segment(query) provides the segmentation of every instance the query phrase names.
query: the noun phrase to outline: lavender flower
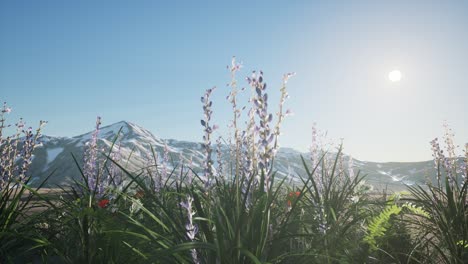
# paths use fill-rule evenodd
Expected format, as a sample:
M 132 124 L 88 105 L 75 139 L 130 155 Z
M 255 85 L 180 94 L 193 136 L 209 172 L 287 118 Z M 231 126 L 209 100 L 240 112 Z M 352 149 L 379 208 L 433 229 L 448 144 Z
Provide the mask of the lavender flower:
M 282 123 L 284 118 L 292 113 L 290 109 L 286 110 L 285 114 L 284 112 L 283 114 L 283 106 L 285 102 L 289 97 L 289 96 L 286 90 L 286 85 L 288 81 L 291 77 L 295 75 L 295 73 L 288 73 L 283 76 L 283 81 L 282 86 L 280 90 L 281 94 L 279 106 L 279 111 L 276 113 L 277 117 L 277 122 L 274 130 L 275 140 L 273 151 L 276 152 L 279 148 L 278 139 L 281 134 L 280 131 L 280 127 Z
M 101 117 L 97 116 L 95 130 L 92 135 L 90 140 L 86 144 L 86 150 L 84 156 L 84 164 L 83 173 L 86 178 L 88 182 L 88 186 L 93 194 L 96 194 L 96 196 L 101 197 L 103 193 L 102 192 L 102 188 L 100 188 L 99 175 L 98 151 L 98 147 L 97 145 L 100 128 L 101 122 Z
M 189 194 L 186 201 L 180 203 L 181 207 L 185 209 L 187 212 L 187 222 L 185 228 L 186 226 L 186 235 L 190 241 L 194 241 L 195 238 L 198 231 L 198 227 L 193 223 L 193 217 L 195 213 L 192 208 L 192 205 L 193 199 Z M 192 249 L 191 252 L 192 259 L 194 263 L 201 263 L 198 259 L 197 252 L 195 249 Z
M 331 139 L 327 139 L 327 133 L 318 130 L 316 123 L 313 123 L 312 130 L 312 143 L 310 147 L 310 156 L 313 173 L 312 177 L 317 187 L 318 195 L 323 195 L 324 187 L 330 184 L 330 177 L 332 173 L 335 173 L 335 184 L 342 187 L 348 180 L 352 180 L 355 178 L 355 174 L 353 170 L 353 160 L 351 156 L 347 159 L 347 168 L 345 168 L 345 156 L 342 151 L 343 139 L 341 139 L 339 144 L 337 144 Z M 328 151 L 334 148 L 338 153 L 337 167 L 335 169 L 335 163 L 333 155 L 328 155 Z
M 465 158 L 461 160 L 460 164 L 458 163 L 459 159 L 456 153 L 457 147 L 454 142 L 454 135 L 452 131 L 449 127 L 447 122 L 445 121 L 443 125 L 444 129 L 444 140 L 446 153 L 442 149 L 437 138 L 431 141 L 430 142 L 433 155 L 434 162 L 437 173 L 438 186 L 441 187 L 442 186 L 441 175 L 441 168 L 444 171 L 449 183 L 453 188 L 455 184 L 461 183 L 463 186 L 463 181 L 466 181 L 468 172 L 467 167 L 468 156 L 467 152 L 468 148 L 468 143 L 465 147 Z
M 231 76 L 231 83 L 227 85 L 231 87 L 231 90 L 227 98 L 232 105 L 233 117 L 231 125 L 234 130 L 234 145 L 231 145 L 231 151 L 233 152 L 235 159 L 235 174 L 239 176 L 240 158 L 240 148 L 241 140 L 239 136 L 239 130 L 237 122 L 241 115 L 241 111 L 237 105 L 237 93 L 238 95 L 236 74 L 241 69 L 241 64 L 237 64 L 235 57 L 233 57 L 231 63 L 231 67 L 227 66 L 230 70 Z M 238 179 L 238 177 L 235 178 Z
M 204 128 L 205 133 L 203 137 L 204 142 L 202 146 L 205 152 L 204 170 L 205 178 L 205 188 L 209 188 L 211 185 L 212 177 L 214 172 L 213 169 L 213 161 L 211 157 L 212 153 L 211 142 L 211 135 L 214 129 L 210 124 L 211 117 L 212 113 L 211 106 L 212 108 L 212 102 L 210 99 L 211 93 L 214 91 L 215 87 L 211 88 L 212 89 L 207 89 L 205 95 L 201 99 L 203 105 L 204 115 L 204 119 L 201 120 L 201 124 Z
M 43 127 L 47 122 L 45 121 L 40 121 L 38 128 L 34 135 L 32 128 L 25 129 L 25 122 L 21 119 L 15 124 L 16 128 L 16 134 L 13 136 L 9 136 L 3 139 L 3 129 L 10 126 L 5 124 L 6 119 L 5 114 L 11 113 L 11 109 L 5 102 L 1 111 L 0 112 L 0 192 L 6 188 L 11 184 L 15 185 L 19 182 L 25 183 L 30 178 L 27 174 L 28 171 L 33 159 L 33 152 L 36 147 L 40 145 L 39 139 L 41 136 L 41 131 Z
M 252 95 L 249 101 L 252 105 L 247 114 L 248 119 L 245 123 L 246 127 L 240 134 L 237 138 L 235 149 L 231 151 L 231 156 L 234 155 L 236 156 L 236 164 L 238 164 L 237 172 L 235 173 L 245 175 L 244 180 L 245 181 L 242 185 L 241 192 L 245 195 L 247 191 L 246 189 L 249 181 L 258 171 L 257 168 L 257 147 L 256 136 L 258 131 L 255 122 L 255 106 L 253 102 L 254 100 L 255 94 L 252 90 Z M 251 192 L 247 194 L 247 198 L 245 206 L 248 207 L 251 201 L 252 194 Z M 260 177 L 255 177 L 254 185 L 258 184 L 260 180 Z
M 283 84 L 281 88 L 281 96 L 279 110 L 276 114 L 277 118 L 276 123 L 273 124 L 273 114 L 269 113 L 268 108 L 268 95 L 266 91 L 267 86 L 263 79 L 263 72 L 253 72 L 252 76 L 248 77 L 247 81 L 252 89 L 252 95 L 249 101 L 251 105 L 246 122 L 246 127 L 244 131 L 239 128 L 239 122 L 242 112 L 247 108 L 238 106 L 238 97 L 239 91 L 236 76 L 242 65 L 237 63 L 234 56 L 228 69 L 231 75 L 231 81 L 227 86 L 231 88 L 230 92 L 226 98 L 231 104 L 233 112 L 233 118 L 227 127 L 233 128 L 229 131 L 230 135 L 227 140 L 230 147 L 230 155 L 235 160 L 231 170 L 231 175 L 235 175 L 236 183 L 236 188 L 243 188 L 244 183 L 237 182 L 241 178 L 248 182 L 254 177 L 259 178 L 259 174 L 264 176 L 265 181 L 262 183 L 266 188 L 270 188 L 270 180 L 273 160 L 279 148 L 278 139 L 282 122 L 286 116 L 291 114 L 290 110 L 283 111 L 283 106 L 285 101 L 288 97 L 286 90 L 286 83 L 295 73 L 288 73 L 283 76 Z M 219 174 L 225 173 L 223 164 L 218 164 L 218 170 L 212 169 L 211 150 L 211 134 L 215 126 L 211 127 L 209 123 L 212 113 L 211 109 L 212 103 L 209 99 L 213 89 L 209 89 L 201 99 L 203 106 L 205 117 L 201 122 L 204 129 L 205 134 L 203 138 L 204 142 L 202 146 L 205 152 L 205 159 L 204 163 L 205 171 L 205 185 L 209 186 L 215 171 Z M 217 160 L 221 161 L 219 145 L 219 140 L 218 138 Z M 241 87 L 240 92 L 246 89 Z M 258 179 L 254 184 L 258 184 Z
M 33 155 L 33 151 L 36 147 L 38 140 L 41 136 L 41 131 L 43 127 L 47 122 L 41 120 L 38 128 L 35 135 L 32 131 L 32 129 L 30 126 L 26 131 L 22 131 L 25 135 L 23 143 L 23 148 L 21 154 L 20 153 L 21 163 L 18 178 L 20 181 L 25 182 L 27 178 L 26 174 L 29 168 L 32 163 Z
M 216 141 L 216 150 L 218 167 L 217 169 L 217 173 L 220 177 L 224 177 L 224 168 L 222 152 L 222 143 L 221 141 L 222 137 L 220 135 Z
M 431 141 L 430 142 L 433 154 L 432 154 L 434 162 L 434 165 L 437 172 L 437 176 L 438 184 L 439 188 L 441 186 L 441 182 L 440 167 L 441 161 L 445 161 L 445 157 L 438 141 L 438 138 L 436 138 Z
M 445 131 L 444 138 L 445 146 L 446 144 L 447 155 L 444 161 L 444 166 L 448 177 L 450 182 L 456 182 L 456 166 L 455 168 L 456 162 L 455 148 L 454 141 L 454 135 L 447 122 L 446 120 L 443 125 Z
M 5 115 L 11 112 L 11 108 L 8 107 L 6 103 L 7 102 L 4 102 L 2 110 L 0 113 L 0 146 L 2 146 L 4 141 L 3 134 L 3 129 L 9 126 L 7 125 L 5 125 L 5 120 L 6 122 Z
M 313 178 L 317 186 L 319 193 L 321 193 L 324 185 L 321 175 L 322 175 L 322 168 L 320 163 L 321 147 L 319 142 L 317 126 L 315 122 L 312 127 L 312 143 L 310 147 L 312 169 L 315 169 L 313 176 Z
M 266 92 L 267 85 L 263 81 L 263 72 L 260 71 L 259 73 L 253 72 L 251 77 L 246 79 L 257 94 L 253 100 L 255 107 L 255 112 L 259 120 L 259 124 L 256 128 L 258 131 L 259 138 L 257 142 L 259 147 L 258 156 L 258 165 L 260 172 L 265 176 L 265 188 L 269 188 L 270 175 L 271 169 L 271 163 L 275 153 L 274 151 L 273 140 L 275 139 L 275 135 L 270 127 L 273 118 L 272 114 L 268 112 L 268 95 Z

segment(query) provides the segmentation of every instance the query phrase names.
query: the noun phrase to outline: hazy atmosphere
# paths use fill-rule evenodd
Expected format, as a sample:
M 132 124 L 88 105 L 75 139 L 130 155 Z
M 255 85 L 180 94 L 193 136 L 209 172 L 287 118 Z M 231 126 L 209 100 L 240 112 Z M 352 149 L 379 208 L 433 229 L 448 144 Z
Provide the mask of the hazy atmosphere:
M 319 1 L 110 1 L 18 1 L 0 0 L 0 263 L 23 264 L 120 264 L 468 264 L 468 23 L 468 1 Z
M 199 99 L 207 88 L 218 86 L 214 94 L 214 121 L 224 129 L 231 114 L 225 99 L 228 93 L 229 71 L 225 69 L 234 55 L 244 66 L 238 74 L 241 86 L 248 86 L 242 79 L 254 70 L 263 70 L 270 89 L 280 89 L 282 73 L 297 72 L 288 87 L 290 98 L 285 105 L 295 113 L 284 124 L 281 145 L 307 152 L 311 139 L 311 127 L 314 122 L 331 137 L 337 140 L 344 138 L 345 152 L 361 160 L 382 161 L 418 161 L 431 159 L 429 141 L 441 134 L 441 125 L 446 119 L 456 133 L 457 141 L 468 141 L 468 124 L 461 114 L 468 112 L 466 72 L 468 68 L 468 4 L 464 1 L 236 1 L 222 3 L 215 1 L 173 1 L 164 3 L 157 1 L 98 1 L 78 1 L 66 3 L 62 1 L 1 1 L 0 6 L 0 83 L 1 99 L 13 107 L 12 119 L 22 116 L 32 125 L 41 118 L 49 122 L 43 134 L 59 136 L 72 136 L 91 131 L 96 115 L 102 116 L 104 126 L 124 119 L 141 125 L 160 137 L 194 141 L 201 141 L 201 133 L 197 133 L 202 112 Z M 391 81 L 387 75 L 394 70 L 401 71 L 401 81 Z

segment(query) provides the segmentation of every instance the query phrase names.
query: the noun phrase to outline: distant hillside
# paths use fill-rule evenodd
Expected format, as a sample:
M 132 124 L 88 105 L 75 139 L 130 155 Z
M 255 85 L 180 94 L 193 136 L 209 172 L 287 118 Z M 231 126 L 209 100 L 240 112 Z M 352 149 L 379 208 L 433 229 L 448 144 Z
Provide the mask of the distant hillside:
M 201 171 L 200 165 L 203 159 L 203 154 L 200 143 L 183 141 L 172 139 L 163 140 L 157 137 L 147 130 L 130 122 L 122 121 L 102 128 L 99 135 L 99 142 L 100 146 L 110 147 L 119 130 L 123 130 L 119 142 L 123 165 L 130 171 L 137 171 L 146 165 L 151 157 L 150 145 L 154 148 L 156 153 L 161 157 L 163 156 L 165 142 L 166 142 L 171 159 L 177 165 L 182 158 L 186 163 L 192 156 L 194 169 Z M 91 137 L 92 132 L 73 137 L 56 137 L 42 136 L 41 141 L 43 146 L 36 149 L 31 171 L 34 183 L 38 183 L 48 175 L 54 172 L 47 185 L 51 185 L 70 183 L 70 179 L 79 177 L 79 171 L 72 157 L 72 152 L 80 163 L 82 163 L 85 144 Z M 383 163 L 353 160 L 354 168 L 367 175 L 366 182 L 373 185 L 375 189 L 385 189 L 398 190 L 403 189 L 405 184 L 410 185 L 417 183 L 422 183 L 427 179 L 433 180 L 435 175 L 433 161 L 413 162 L 404 163 L 398 162 Z M 290 148 L 281 148 L 276 157 L 274 167 L 280 177 L 290 176 L 292 181 L 299 182 L 298 175 L 306 175 L 301 159 L 301 154 L 308 160 L 311 156 L 307 153 L 302 153 Z M 222 147 L 223 159 L 227 159 L 229 155 L 228 147 Z

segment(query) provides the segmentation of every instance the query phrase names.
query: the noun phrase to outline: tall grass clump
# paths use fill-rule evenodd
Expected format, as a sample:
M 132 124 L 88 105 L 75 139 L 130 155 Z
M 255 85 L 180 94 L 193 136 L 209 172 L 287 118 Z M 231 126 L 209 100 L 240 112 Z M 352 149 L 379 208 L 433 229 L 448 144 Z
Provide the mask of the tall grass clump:
M 440 145 L 438 138 L 431 141 L 435 166 L 437 173 L 436 183 L 428 182 L 427 186 L 408 187 L 413 197 L 412 201 L 423 208 L 430 216 L 415 222 L 416 226 L 425 232 L 421 236 L 421 247 L 428 247 L 433 253 L 433 259 L 435 263 L 468 263 L 468 179 L 467 175 L 468 153 L 468 144 L 464 146 L 464 155 L 460 156 L 456 154 L 457 147 L 454 142 L 454 134 L 445 122 L 444 126 L 445 130 L 443 140 L 445 144 L 445 150 Z
M 73 179 L 73 184 L 69 186 L 56 186 L 61 189 L 61 196 L 53 202 L 44 215 L 43 221 L 47 223 L 48 228 L 43 229 L 43 236 L 48 242 L 47 252 L 42 257 L 47 260 L 60 259 L 60 263 L 119 263 L 138 260 L 139 256 L 127 244 L 133 239 L 124 234 L 127 227 L 126 219 L 119 214 L 120 211 L 130 207 L 131 203 L 122 199 L 121 192 L 125 193 L 130 186 L 123 183 L 120 168 L 115 166 L 114 162 L 120 161 L 119 153 L 113 149 L 121 132 L 120 129 L 110 148 L 106 149 L 101 147 L 98 140 L 101 122 L 101 118 L 97 117 L 95 129 L 90 139 L 86 142 L 82 163 L 72 154 L 82 179 Z
M 354 173 L 351 156 L 347 162 L 347 168 L 341 145 L 337 149 L 335 153 L 331 153 L 324 145 L 318 142 L 320 137 L 314 125 L 312 133 L 311 160 L 302 159 L 307 174 L 300 177 L 302 184 L 298 192 L 296 192 L 297 198 L 288 209 L 287 217 L 281 220 L 281 228 L 277 236 L 288 242 L 287 251 L 279 258 L 288 263 L 355 263 L 365 261 L 366 257 L 359 241 L 364 237 L 363 226 L 368 215 L 368 201 L 366 195 L 366 186 L 362 183 L 363 177 L 358 173 Z
M 277 242 L 273 239 L 274 233 L 278 229 L 276 219 L 285 212 L 284 204 L 278 204 L 284 180 L 275 181 L 275 173 L 272 168 L 273 161 L 279 147 L 278 142 L 281 124 L 285 116 L 283 105 L 287 96 L 286 89 L 286 84 L 292 74 L 285 74 L 280 91 L 281 95 L 275 123 L 273 114 L 270 110 L 267 85 L 264 79 L 262 71 L 254 71 L 246 80 L 251 89 L 250 104 L 245 121 L 246 126 L 242 127 L 240 121 L 244 112 L 238 105 L 238 93 L 245 89 L 238 89 L 238 82 L 236 76 L 241 67 L 234 59 L 229 69 L 231 74 L 230 91 L 227 98 L 233 108 L 233 118 L 230 125 L 233 130 L 233 137 L 229 139 L 231 150 L 229 160 L 230 173 L 223 177 L 216 177 L 216 186 L 205 193 L 194 193 L 196 210 L 211 221 L 200 224 L 199 232 L 204 236 L 204 244 L 215 249 L 211 252 L 207 252 L 205 262 L 219 261 L 223 263 L 235 263 L 262 262 L 271 259 L 274 254 L 270 251 L 271 245 Z M 205 142 L 206 156 L 209 157 L 210 150 L 208 150 L 209 142 Z M 205 102 L 204 108 L 211 106 L 211 102 Z M 205 127 L 205 133 L 210 132 L 209 128 Z
M 31 216 L 34 208 L 38 205 L 32 202 L 33 195 L 37 193 L 36 191 L 27 186 L 32 176 L 29 171 L 30 166 L 34 157 L 33 154 L 34 150 L 39 144 L 38 140 L 41 135 L 41 131 L 46 122 L 41 120 L 39 126 L 34 133 L 32 127 L 26 127 L 25 122 L 21 119 L 14 125 L 16 132 L 10 136 L 5 136 L 5 130 L 11 126 L 7 124 L 6 115 L 12 111 L 5 102 L 0 112 L 0 263 L 4 263 L 22 259 L 36 247 L 40 247 L 41 241 L 37 238 L 37 234 L 34 230 L 35 218 Z
M 231 138 L 218 138 L 218 147 L 221 141 L 228 142 L 229 157 L 223 157 L 220 146 L 215 149 L 212 143 L 217 126 L 213 124 L 213 116 L 211 96 L 215 89 L 208 89 L 201 99 L 204 117 L 201 121 L 204 133 L 201 148 L 204 152 L 203 169 L 200 174 L 183 164 L 179 164 L 180 175 L 176 175 L 176 168 L 164 178 L 161 188 L 153 188 L 137 175 L 125 171 L 128 177 L 134 180 L 139 193 L 138 197 L 126 197 L 139 209 L 125 215 L 131 225 L 132 235 L 146 241 L 145 245 L 131 245 L 147 261 L 182 263 L 260 263 L 272 259 L 276 252 L 271 252 L 271 246 L 276 243 L 274 234 L 278 229 L 278 219 L 287 212 L 283 198 L 286 192 L 283 186 L 284 180 L 276 181 L 272 165 L 279 146 L 278 141 L 281 123 L 287 114 L 283 109 L 283 104 L 287 97 L 286 84 L 291 74 L 286 74 L 282 81 L 280 105 L 274 122 L 274 114 L 270 112 L 267 87 L 261 71 L 255 71 L 247 78 L 247 82 L 252 89 L 247 116 L 243 116 L 245 108 L 238 107 L 238 93 L 246 89 L 238 89 L 236 75 L 242 66 L 233 59 L 229 70 L 231 74 L 230 90 L 227 98 L 233 108 L 233 118 L 230 125 L 233 131 Z M 215 168 L 215 153 L 219 168 Z M 223 164 L 223 158 L 228 161 Z M 246 123 L 244 128 L 240 125 Z

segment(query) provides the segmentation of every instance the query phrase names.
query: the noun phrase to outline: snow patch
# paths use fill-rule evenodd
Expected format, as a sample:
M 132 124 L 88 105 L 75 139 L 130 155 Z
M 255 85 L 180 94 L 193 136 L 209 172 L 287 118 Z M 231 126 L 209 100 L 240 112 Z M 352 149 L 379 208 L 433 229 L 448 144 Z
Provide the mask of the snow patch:
M 120 122 L 101 128 L 99 132 L 99 137 L 107 137 L 115 135 L 121 130 L 121 135 L 126 135 L 129 133 L 129 129 L 125 122 Z
M 56 157 L 65 149 L 62 147 L 59 147 L 55 148 L 47 149 L 47 160 L 46 164 L 48 165 L 50 163 L 54 160 L 56 159 Z
M 55 147 L 57 148 L 53 148 L 47 149 L 47 156 L 46 163 L 44 167 L 43 171 L 45 171 L 50 167 L 50 163 L 54 161 L 61 152 L 63 152 L 64 148 L 62 147 Z
M 390 175 L 390 177 L 391 177 L 393 181 L 397 182 L 401 182 L 405 177 L 406 176 L 396 175 Z
M 403 181 L 402 182 L 406 185 L 411 186 L 415 184 L 413 181 L 405 180 Z

